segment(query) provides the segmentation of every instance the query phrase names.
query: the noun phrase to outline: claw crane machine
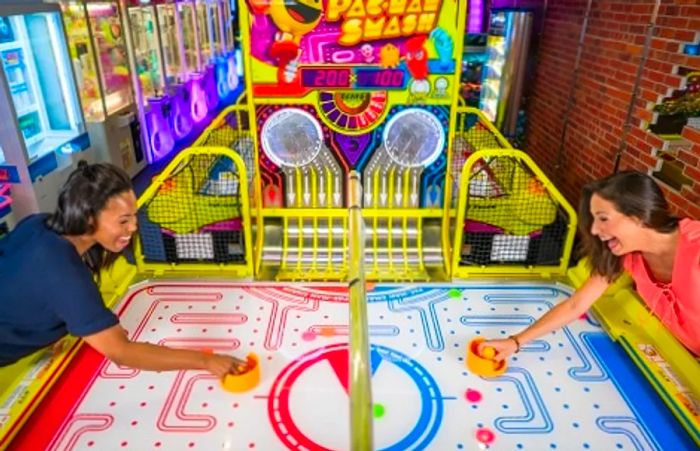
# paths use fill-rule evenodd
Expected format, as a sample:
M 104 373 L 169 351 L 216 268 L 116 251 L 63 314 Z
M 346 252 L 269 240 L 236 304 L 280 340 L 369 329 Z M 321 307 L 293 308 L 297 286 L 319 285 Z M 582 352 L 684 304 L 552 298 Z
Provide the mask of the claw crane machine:
M 223 35 L 221 25 L 221 9 L 219 0 L 196 0 L 196 10 L 198 34 L 198 39 L 200 46 L 200 67 L 204 75 L 204 88 L 206 95 L 207 105 L 211 113 L 216 110 L 219 105 L 221 98 L 217 81 L 217 58 L 221 53 L 223 45 L 222 44 Z
M 126 37 L 134 90 L 138 112 L 143 126 L 142 133 L 146 150 L 147 161 L 151 163 L 159 161 L 171 152 L 175 145 L 172 123 L 171 101 L 167 92 L 159 24 L 155 6 L 166 2 L 145 0 L 129 0 L 121 3 L 127 32 Z
M 189 83 L 189 71 L 186 65 L 186 58 L 182 28 L 182 22 L 177 2 L 156 4 L 156 9 L 161 40 L 165 79 L 166 91 L 170 100 L 170 117 L 174 140 L 181 141 L 189 135 L 193 128 L 193 119 L 190 106 L 191 102 L 191 87 Z
M 209 59 L 214 68 L 216 88 L 219 100 L 223 103 L 228 103 L 233 101 L 232 97 L 239 83 L 235 52 L 232 9 L 229 0 L 209 0 L 205 2 L 207 6 L 207 32 L 211 43 Z
M 195 124 L 201 123 L 207 116 L 209 109 L 206 98 L 205 87 L 205 75 L 201 53 L 199 35 L 198 31 L 199 27 L 197 16 L 195 0 L 181 0 L 176 3 L 177 13 L 182 39 L 183 63 L 187 70 L 187 77 L 186 86 L 190 96 L 189 101 L 190 114 Z
M 58 192 L 69 174 L 80 159 L 95 160 L 82 113 L 59 5 L 35 3 L 0 4 L 0 142 L 7 164 L 15 168 L 18 182 L 12 186 L 14 215 L 18 220 L 29 214 L 39 211 L 52 211 L 55 207 Z
M 61 3 L 69 41 L 69 49 L 79 88 L 81 101 L 91 141 L 98 152 L 101 160 L 110 162 L 122 168 L 132 177 L 145 167 L 146 160 L 143 154 L 140 132 L 140 125 L 136 117 L 123 28 L 117 1 L 63 1 Z
M 217 60 L 217 87 L 221 100 L 228 99 L 234 95 L 239 85 L 239 73 L 235 43 L 234 14 L 235 10 L 231 7 L 232 3 L 228 0 L 224 0 L 220 2 L 220 24 L 222 39 L 222 47 L 221 54 Z

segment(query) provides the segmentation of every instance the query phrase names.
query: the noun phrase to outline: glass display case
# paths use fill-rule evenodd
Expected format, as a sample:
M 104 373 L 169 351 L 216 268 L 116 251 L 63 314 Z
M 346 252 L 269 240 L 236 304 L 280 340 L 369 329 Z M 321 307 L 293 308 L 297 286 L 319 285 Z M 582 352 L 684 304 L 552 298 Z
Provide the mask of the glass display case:
M 226 99 L 235 93 L 239 83 L 239 78 L 236 60 L 233 20 L 231 5 L 229 0 L 217 1 L 218 19 L 221 43 L 219 56 L 217 56 L 217 86 L 219 95 L 222 100 Z
M 204 85 L 207 69 L 200 51 L 199 30 L 201 27 L 197 20 L 197 16 L 195 0 L 184 0 L 177 3 L 178 21 L 181 28 L 182 42 L 184 54 L 184 65 L 187 71 L 187 84 L 186 89 L 189 96 L 189 115 L 195 123 L 199 123 L 205 119 L 209 111 Z
M 200 48 L 201 62 L 203 66 L 210 64 L 213 56 L 213 47 L 212 43 L 213 39 L 213 23 L 209 20 L 208 9 L 208 2 L 205 0 L 196 0 L 196 7 L 197 33 L 197 39 Z
M 91 30 L 98 56 L 97 60 L 99 68 L 100 82 L 103 92 L 104 103 L 106 114 L 110 115 L 131 104 L 133 100 L 130 85 L 128 63 L 124 36 L 117 3 L 113 2 L 86 3 L 88 15 L 90 19 Z
M 182 18 L 179 13 L 176 3 L 158 4 L 156 8 L 160 30 L 162 50 L 165 67 L 167 93 L 170 99 L 170 120 L 174 137 L 176 141 L 182 140 L 187 137 L 192 130 L 193 122 L 191 111 L 191 104 L 193 91 L 190 70 L 186 65 L 185 48 Z
M 181 83 L 185 81 L 186 77 L 186 70 L 183 64 L 185 50 L 181 49 L 178 25 L 180 21 L 176 9 L 176 4 L 175 3 L 157 5 L 157 15 L 159 24 L 166 80 L 166 84 Z
M 222 3 L 218 0 L 209 0 L 207 3 L 207 19 L 210 24 L 210 39 L 212 43 L 212 57 L 222 56 L 224 31 L 221 7 Z
M 236 48 L 236 35 L 237 35 L 235 2 L 227 0 L 222 1 L 222 20 L 224 28 L 223 37 L 224 51 L 227 53 L 233 53 Z
M 12 167 L 17 179 L 13 187 L 13 209 L 18 219 L 38 211 L 54 210 L 58 191 L 80 158 L 94 162 L 94 153 L 87 133 L 59 6 L 54 4 L 28 3 L 0 4 L 0 124 L 0 146 L 3 150 L 5 164 Z
M 480 108 L 508 138 L 515 135 L 522 100 L 524 79 L 527 66 L 529 47 L 533 16 L 530 11 L 492 11 L 487 41 L 488 57 L 483 74 L 483 80 L 481 90 Z
M 60 12 L 4 16 L 0 16 L 0 58 L 7 87 L 10 92 L 18 127 L 23 139 L 30 164 L 49 153 L 82 150 L 82 146 L 73 142 L 86 132 L 70 64 Z
M 93 145 L 98 153 L 98 160 L 107 161 L 121 167 L 133 176 L 145 166 L 139 131 L 139 125 L 136 121 L 125 36 L 118 3 L 114 1 L 62 1 L 61 5 L 67 32 L 70 54 L 75 72 L 88 131 Z
M 90 33 L 84 4 L 77 2 L 61 2 L 65 24 L 69 42 L 69 52 L 73 65 L 79 90 L 80 98 L 86 120 L 104 120 L 104 109 L 101 99 L 94 48 Z
M 130 30 L 133 44 L 132 49 L 136 66 L 136 70 L 140 83 L 144 103 L 150 97 L 154 97 L 162 95 L 164 91 L 164 75 L 162 69 L 160 46 L 156 35 L 157 27 L 155 10 L 153 6 L 134 6 L 128 8 Z
M 75 71 L 86 121 L 103 121 L 106 116 L 114 113 L 132 104 L 132 97 L 129 77 L 128 62 L 121 22 L 117 2 L 92 2 L 88 3 L 71 1 L 62 3 L 64 19 L 69 40 L 70 53 Z
M 194 2 L 189 0 L 176 3 L 182 27 L 183 40 L 185 53 L 185 64 L 190 72 L 201 72 L 203 63 L 201 59 L 199 47 L 199 37 L 197 33 L 197 21 Z
M 129 0 L 123 3 L 125 7 L 129 32 L 129 50 L 132 56 L 132 70 L 136 75 L 134 79 L 141 122 L 143 124 L 142 133 L 147 160 L 151 163 L 161 160 L 173 150 L 175 143 L 173 132 L 173 105 L 166 72 L 164 56 L 166 52 L 171 61 L 178 64 L 183 58 L 177 55 L 177 40 L 171 42 L 168 35 L 173 28 L 161 30 L 158 10 L 167 3 L 162 0 L 153 1 Z M 170 16 L 162 22 L 168 26 Z M 162 11 L 170 13 L 170 9 L 166 8 Z M 188 127 L 179 127 L 183 130 Z
M 221 84 L 219 82 L 221 79 L 220 61 L 217 60 L 221 46 L 221 32 L 220 25 L 217 21 L 220 17 L 218 13 L 218 1 L 208 0 L 196 0 L 196 9 L 198 40 L 200 48 L 200 57 L 202 64 L 201 72 L 203 77 L 201 82 L 206 101 L 207 109 L 210 113 L 216 111 L 220 103 L 222 97 L 220 93 Z

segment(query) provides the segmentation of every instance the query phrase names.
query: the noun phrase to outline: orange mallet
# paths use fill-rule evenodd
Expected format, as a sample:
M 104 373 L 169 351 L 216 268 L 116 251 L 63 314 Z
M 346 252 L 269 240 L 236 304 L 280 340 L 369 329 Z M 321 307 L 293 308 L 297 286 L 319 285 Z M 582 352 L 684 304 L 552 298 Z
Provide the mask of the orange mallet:
M 257 355 L 253 353 L 247 355 L 247 360 L 244 370 L 237 374 L 228 373 L 221 382 L 223 388 L 227 391 L 234 393 L 239 393 L 251 390 L 259 384 L 260 380 L 260 370 L 259 359 Z
M 495 377 L 501 375 L 506 371 L 507 367 L 505 360 L 499 362 L 494 360 L 496 352 L 493 347 L 487 346 L 479 354 L 479 344 L 486 340 L 482 337 L 478 337 L 470 340 L 467 350 L 467 359 L 466 363 L 469 370 L 478 375 L 484 377 Z

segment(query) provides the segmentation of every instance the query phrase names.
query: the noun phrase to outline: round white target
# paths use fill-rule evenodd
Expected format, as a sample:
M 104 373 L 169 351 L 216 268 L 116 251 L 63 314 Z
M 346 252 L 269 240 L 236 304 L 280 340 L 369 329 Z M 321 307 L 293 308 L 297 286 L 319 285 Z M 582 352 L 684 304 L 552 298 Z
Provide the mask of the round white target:
M 407 167 L 427 167 L 435 161 L 441 153 L 445 142 L 445 132 L 438 118 L 430 112 L 419 108 L 409 108 L 398 113 L 389 120 L 384 130 L 384 144 L 390 157 L 399 165 Z
M 285 108 L 272 113 L 263 125 L 261 133 L 262 148 L 268 158 L 278 166 L 301 167 L 311 162 L 317 155 L 321 148 L 323 137 L 321 126 L 316 119 L 306 111 L 296 108 Z

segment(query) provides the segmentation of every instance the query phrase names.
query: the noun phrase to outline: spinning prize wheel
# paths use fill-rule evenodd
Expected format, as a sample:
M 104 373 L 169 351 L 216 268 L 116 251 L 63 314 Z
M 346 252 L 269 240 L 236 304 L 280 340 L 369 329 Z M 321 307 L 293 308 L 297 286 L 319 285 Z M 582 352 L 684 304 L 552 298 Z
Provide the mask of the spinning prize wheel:
M 401 166 L 414 168 L 421 167 L 427 167 L 435 161 L 441 153 L 445 142 L 445 132 L 438 118 L 428 111 L 416 108 L 411 108 L 402 111 L 393 116 L 387 123 L 383 136 L 384 144 L 389 155 L 394 162 Z
M 351 134 L 365 133 L 378 125 L 385 115 L 388 103 L 388 96 L 386 91 L 364 92 L 348 91 L 350 92 L 319 92 L 320 105 L 319 112 L 326 122 L 341 129 L 344 133 Z
M 279 167 L 301 167 L 308 164 L 315 159 L 321 148 L 323 141 L 323 134 L 319 122 L 310 114 L 303 110 L 295 108 L 285 108 L 273 113 L 263 125 L 261 132 L 261 141 L 263 150 L 269 159 Z

